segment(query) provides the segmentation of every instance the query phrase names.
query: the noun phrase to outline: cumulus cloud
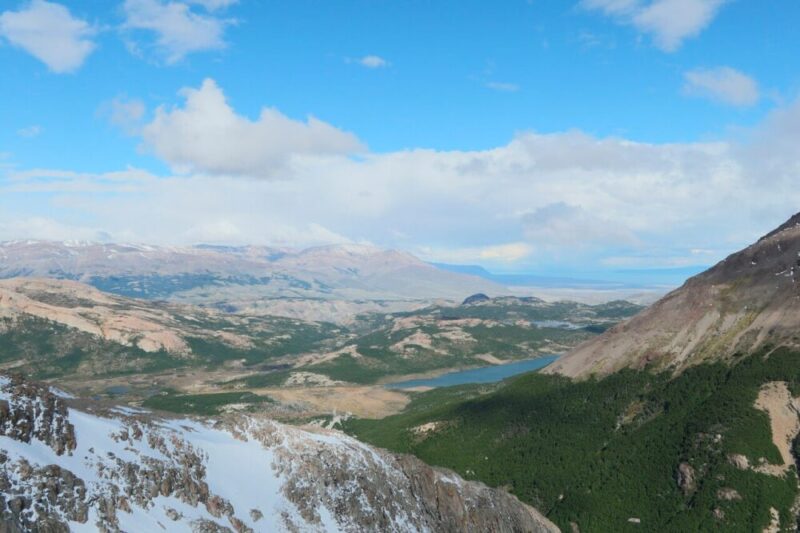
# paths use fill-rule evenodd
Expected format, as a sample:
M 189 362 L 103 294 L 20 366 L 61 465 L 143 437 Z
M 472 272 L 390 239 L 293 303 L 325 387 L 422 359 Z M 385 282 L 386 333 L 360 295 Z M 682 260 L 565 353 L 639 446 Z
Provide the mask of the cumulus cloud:
M 45 64 L 52 72 L 59 73 L 73 72 L 79 68 L 95 48 L 95 44 L 92 39 L 96 31 L 86 21 L 72 16 L 69 10 L 61 4 L 38 0 L 34 0 L 17 11 L 6 11 L 0 14 L 0 38 L 4 38 L 14 46 L 23 49 Z
M 760 183 L 773 189 L 778 190 L 795 186 L 800 178 L 800 156 L 797 148 L 800 144 L 800 98 L 797 98 L 794 102 L 771 112 L 764 121 L 753 130 L 738 148 L 739 163 L 745 168 L 747 173 Z
M 800 143 L 800 101 L 773 112 L 763 123 L 735 141 L 658 144 L 615 138 L 599 138 L 577 131 L 549 134 L 527 132 L 494 149 L 468 151 L 408 150 L 386 153 L 366 153 L 356 157 L 320 157 L 300 151 L 315 143 L 286 140 L 294 135 L 274 134 L 275 126 L 289 121 L 302 140 L 308 134 L 308 124 L 281 116 L 280 120 L 249 120 L 235 113 L 215 84 L 188 91 L 186 103 L 175 109 L 163 109 L 162 131 L 183 139 L 190 153 L 166 151 L 170 165 L 179 162 L 200 173 L 156 176 L 135 169 L 96 176 L 44 170 L 8 173 L 5 182 L 0 178 L 0 221 L 44 216 L 77 227 L 105 231 L 117 239 L 159 243 L 224 242 L 300 246 L 350 240 L 406 249 L 433 261 L 477 263 L 506 270 L 566 265 L 605 265 L 609 268 L 675 266 L 712 263 L 757 238 L 799 209 Z M 279 169 L 268 176 L 292 179 L 240 179 L 231 175 L 249 176 L 269 165 Z M 38 212 L 15 212 L 16 205 L 30 204 L 37 197 Z M 230 150 L 234 161 L 249 160 L 248 164 L 236 168 L 224 154 Z
M 171 108 L 161 107 L 157 109 L 153 120 L 144 126 L 141 133 L 145 146 L 180 172 L 194 171 L 212 174 L 257 177 L 273 177 L 295 158 L 301 156 L 317 156 L 346 155 L 363 150 L 363 146 L 355 136 L 313 117 L 303 121 L 294 120 L 271 108 L 262 109 L 258 119 L 254 121 L 237 114 L 229 105 L 222 91 L 213 80 L 206 79 L 199 89 L 186 88 L 180 91 L 185 100 L 184 106 Z
M 686 39 L 697 36 L 711 23 L 727 0 L 582 0 L 581 5 L 586 8 L 599 11 L 635 28 L 640 32 L 650 35 L 658 47 L 665 51 L 670 52 L 677 50 Z
M 742 107 L 752 106 L 760 100 L 760 93 L 758 84 L 754 79 L 739 71 L 730 67 L 717 67 L 709 69 L 696 69 L 685 72 L 684 77 L 685 81 L 684 92 L 689 95 L 703 97 L 730 105 Z
M 168 63 L 178 62 L 191 53 L 225 48 L 224 30 L 232 22 L 209 13 L 200 13 L 193 10 L 190 4 L 198 4 L 212 11 L 226 7 L 234 2 L 222 0 L 210 0 L 187 3 L 178 1 L 152 0 L 125 0 L 123 7 L 126 18 L 123 29 L 133 32 L 148 32 L 154 35 L 154 41 L 144 45 L 153 47 L 160 56 Z M 137 51 L 142 45 L 138 41 L 129 43 L 133 50 Z
M 388 62 L 383 58 L 379 56 L 375 55 L 368 55 L 359 59 L 358 62 L 361 65 L 368 68 L 379 68 L 388 66 Z

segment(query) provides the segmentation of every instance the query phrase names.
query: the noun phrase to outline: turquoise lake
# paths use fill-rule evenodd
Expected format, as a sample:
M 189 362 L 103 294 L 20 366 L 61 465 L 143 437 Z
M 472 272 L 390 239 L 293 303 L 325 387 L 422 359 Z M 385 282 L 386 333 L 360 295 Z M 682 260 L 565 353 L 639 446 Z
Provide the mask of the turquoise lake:
M 489 366 L 480 368 L 449 373 L 433 378 L 411 380 L 387 384 L 387 388 L 401 389 L 419 387 L 443 387 L 475 383 L 493 383 L 523 373 L 541 369 L 556 360 L 559 356 L 545 356 L 536 359 L 524 360 L 506 364 Z

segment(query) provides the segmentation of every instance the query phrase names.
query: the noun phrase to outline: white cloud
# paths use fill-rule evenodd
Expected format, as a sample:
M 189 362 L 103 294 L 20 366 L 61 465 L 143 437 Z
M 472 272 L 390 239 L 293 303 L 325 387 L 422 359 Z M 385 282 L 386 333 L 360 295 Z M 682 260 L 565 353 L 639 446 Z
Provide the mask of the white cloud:
M 0 14 L 0 36 L 15 46 L 21 48 L 43 62 L 54 73 L 65 73 L 77 70 L 95 48 L 95 44 L 92 40 L 95 31 L 86 21 L 73 17 L 67 8 L 60 4 L 39 0 L 33 0 L 18 11 L 6 11 Z
M 357 60 L 358 63 L 363 66 L 369 68 L 380 68 L 388 66 L 388 62 L 383 58 L 379 56 L 375 55 L 367 55 Z
M 17 135 L 24 138 L 32 138 L 36 137 L 41 134 L 43 130 L 41 126 L 37 125 L 33 125 L 17 130 Z
M 120 128 L 124 131 L 130 134 L 136 134 L 140 129 L 146 110 L 145 104 L 140 99 L 131 99 L 123 95 L 121 95 L 101 104 L 98 110 L 98 114 L 108 120 L 111 124 Z
M 754 79 L 739 71 L 729 67 L 715 67 L 717 68 L 691 70 L 684 73 L 685 84 L 684 91 L 688 95 L 704 97 L 716 101 L 735 106 L 745 107 L 754 105 L 760 100 L 760 93 L 758 84 Z
M 459 248 L 423 247 L 413 250 L 421 258 L 435 262 L 440 262 L 457 264 L 474 263 L 501 265 L 518 262 L 523 259 L 530 257 L 534 252 L 534 248 L 526 242 L 513 242 L 494 245 Z
M 503 92 L 517 92 L 520 90 L 520 86 L 518 84 L 505 82 L 486 82 L 486 87 L 496 91 Z
M 181 1 L 158 0 L 125 0 L 123 7 L 126 17 L 124 29 L 134 31 L 138 30 L 155 33 L 155 41 L 151 44 L 167 63 L 175 63 L 191 53 L 225 48 L 224 33 L 225 29 L 232 21 L 209 14 L 203 14 L 193 11 L 190 5 Z M 216 1 L 211 0 L 198 3 L 209 9 L 223 8 L 232 2 Z M 138 49 L 140 45 L 132 42 L 133 49 Z
M 516 262 L 531 255 L 533 248 L 529 243 L 522 242 L 511 243 L 489 246 L 483 248 L 479 250 L 479 258 L 483 260 L 507 262 Z
M 587 9 L 598 10 L 626 24 L 631 25 L 641 32 L 651 35 L 656 45 L 663 50 L 669 52 L 677 50 L 686 39 L 697 36 L 713 21 L 720 9 L 728 0 L 582 0 L 581 5 Z
M 573 206 L 561 201 L 538 208 L 534 211 L 523 216 L 522 220 L 525 237 L 536 244 L 550 247 L 577 246 L 624 246 L 639 245 L 638 240 L 631 231 L 616 224 L 612 221 L 603 219 L 580 207 Z
M 193 171 L 214 174 L 259 177 L 273 177 L 280 171 L 286 171 L 286 166 L 297 156 L 318 156 L 345 155 L 364 150 L 357 137 L 311 116 L 305 122 L 291 119 L 273 108 L 264 108 L 255 122 L 239 115 L 229 106 L 222 91 L 213 80 L 207 79 L 199 89 L 185 88 L 181 92 L 186 104 L 181 108 L 157 108 L 154 120 L 143 127 L 142 136 L 146 147 L 179 171 Z
M 297 150 L 314 144 L 287 139 L 283 126 L 305 139 L 309 125 L 286 118 L 249 120 L 236 114 L 213 83 L 202 88 L 186 92 L 187 102 L 176 110 L 162 110 L 161 135 L 180 138 L 191 167 L 203 173 L 158 177 L 135 169 L 96 176 L 54 171 L 16 172 L 0 182 L 0 222 L 45 217 L 75 228 L 78 236 L 101 230 L 118 239 L 160 243 L 187 243 L 205 241 L 301 246 L 326 242 L 361 241 L 416 251 L 431 261 L 479 263 L 506 269 L 536 269 L 556 265 L 619 268 L 709 264 L 760 236 L 799 209 L 800 143 L 800 101 L 777 111 L 740 141 L 665 144 L 643 143 L 617 138 L 599 138 L 577 131 L 554 134 L 522 133 L 503 146 L 480 151 L 444 151 L 417 149 L 349 157 L 323 157 Z M 283 179 L 239 179 L 229 175 L 262 176 L 265 165 L 277 168 L 270 176 Z M 186 161 L 167 150 L 166 162 Z M 241 160 L 250 160 L 240 167 L 230 166 Z
M 189 0 L 189 3 L 203 6 L 206 10 L 213 11 L 226 8 L 238 3 L 239 0 Z
M 29 239 L 62 241 L 67 240 L 89 240 L 94 241 L 105 240 L 106 235 L 102 231 L 88 227 L 72 225 L 42 216 L 34 216 L 32 217 L 16 217 L 0 218 L 0 240 Z

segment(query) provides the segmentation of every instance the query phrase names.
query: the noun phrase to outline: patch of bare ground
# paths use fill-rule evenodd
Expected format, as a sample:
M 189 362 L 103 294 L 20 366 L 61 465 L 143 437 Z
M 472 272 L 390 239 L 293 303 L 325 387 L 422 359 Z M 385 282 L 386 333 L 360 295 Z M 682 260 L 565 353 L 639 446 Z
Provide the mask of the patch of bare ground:
M 436 387 L 424 386 L 418 386 L 414 387 L 410 387 L 401 389 L 406 392 L 427 392 L 434 389 Z
M 290 387 L 303 386 L 307 387 L 330 386 L 336 386 L 344 384 L 344 382 L 334 380 L 325 375 L 311 372 L 300 371 L 296 372 L 292 372 L 285 382 L 285 386 Z
M 417 435 L 426 435 L 430 433 L 435 432 L 442 424 L 442 422 L 429 422 L 424 424 L 411 428 L 411 432 Z
M 510 362 L 507 360 L 501 359 L 497 357 L 487 353 L 488 354 L 478 354 L 474 356 L 476 360 L 477 359 L 493 365 L 499 365 L 504 364 Z
M 473 343 L 477 341 L 473 336 L 459 328 L 448 328 L 441 332 L 434 335 L 434 338 L 457 343 Z
M 763 531 L 763 533 L 780 533 L 781 529 L 780 524 L 780 515 L 778 510 L 773 507 L 770 507 L 770 523 Z
M 410 357 L 416 354 L 416 348 L 422 348 L 427 349 L 439 354 L 446 355 L 446 352 L 433 346 L 433 338 L 428 334 L 421 331 L 417 331 L 398 342 L 390 346 L 390 350 L 401 355 L 403 357 Z
M 759 409 L 764 411 L 769 415 L 773 443 L 778 448 L 783 462 L 779 465 L 762 464 L 755 467 L 756 470 L 775 475 L 784 475 L 789 469 L 790 465 L 795 464 L 791 451 L 791 443 L 800 431 L 800 416 L 798 416 L 798 400 L 792 397 L 786 382 L 770 382 L 764 384 L 759 392 L 755 405 Z
M 284 404 L 297 404 L 310 413 L 323 414 L 329 414 L 334 411 L 341 413 L 349 413 L 362 418 L 382 418 L 402 411 L 410 400 L 408 395 L 400 391 L 386 389 L 380 386 L 337 386 L 331 387 L 296 388 L 276 388 L 250 389 L 256 394 L 268 396 Z
M 282 358 L 281 361 L 289 362 L 296 367 L 311 366 L 335 360 L 341 356 L 347 355 L 355 359 L 359 359 L 363 357 L 358 351 L 356 344 L 351 344 L 333 351 L 320 353 L 308 353 L 298 356 L 292 355 Z
M 188 347 L 183 339 L 173 331 L 161 324 L 156 313 L 145 314 L 127 309 L 116 309 L 108 305 L 110 297 L 95 290 L 74 282 L 42 280 L 23 280 L 14 279 L 0 281 L 0 316 L 13 318 L 23 314 L 46 319 L 100 337 L 129 346 L 136 345 L 144 351 L 154 352 L 163 349 L 172 353 L 181 354 L 188 353 Z M 56 305 L 35 299 L 28 294 L 43 298 L 42 293 L 54 298 L 63 298 L 71 302 L 80 289 L 84 292 L 82 300 L 75 300 L 80 304 L 73 307 Z M 94 307 L 83 307 L 84 303 Z

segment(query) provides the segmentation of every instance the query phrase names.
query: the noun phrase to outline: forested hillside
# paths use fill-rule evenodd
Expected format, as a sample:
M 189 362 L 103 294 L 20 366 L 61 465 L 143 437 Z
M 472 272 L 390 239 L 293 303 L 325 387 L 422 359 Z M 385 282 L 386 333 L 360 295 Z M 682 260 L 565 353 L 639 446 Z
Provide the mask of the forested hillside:
M 767 408 L 776 416 L 795 407 L 791 398 L 800 395 L 800 353 L 786 349 L 766 349 L 731 366 L 719 363 L 694 366 L 673 379 L 670 374 L 625 370 L 603 379 L 574 382 L 564 377 L 528 374 L 494 390 L 478 387 L 437 390 L 420 394 L 404 413 L 377 421 L 349 420 L 344 429 L 366 441 L 395 451 L 412 453 L 432 464 L 450 467 L 469 479 L 477 479 L 509 490 L 544 513 L 567 532 L 575 525 L 580 532 L 637 531 L 760 531 L 770 524 L 788 528 L 796 523 L 793 507 L 798 494 L 796 468 L 789 452 L 788 438 L 796 437 L 798 427 L 789 428 L 794 434 L 773 435 Z M 785 386 L 788 390 L 785 401 L 775 393 Z M 781 445 L 785 441 L 784 458 L 774 441 Z

